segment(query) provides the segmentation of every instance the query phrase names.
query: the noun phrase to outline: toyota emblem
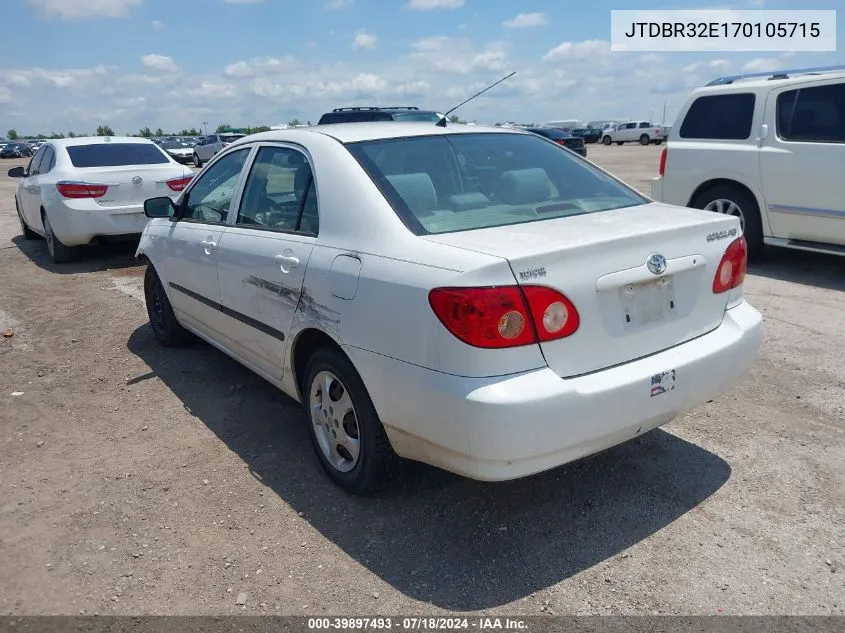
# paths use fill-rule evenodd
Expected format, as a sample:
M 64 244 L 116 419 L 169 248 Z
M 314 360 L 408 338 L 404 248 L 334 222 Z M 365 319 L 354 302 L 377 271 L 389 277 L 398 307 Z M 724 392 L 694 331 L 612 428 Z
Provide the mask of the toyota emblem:
M 649 271 L 656 275 L 662 274 L 666 271 L 667 265 L 666 258 L 662 254 L 654 253 L 648 257 L 646 264 Z
M 142 177 L 138 176 L 136 176 L 132 178 L 132 184 L 136 186 L 139 186 L 144 183 Z

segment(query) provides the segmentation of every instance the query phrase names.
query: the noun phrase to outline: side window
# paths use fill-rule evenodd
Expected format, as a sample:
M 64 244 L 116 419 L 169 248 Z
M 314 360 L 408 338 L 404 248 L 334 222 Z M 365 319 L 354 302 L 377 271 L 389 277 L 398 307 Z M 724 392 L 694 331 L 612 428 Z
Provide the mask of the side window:
M 45 154 L 46 150 L 46 146 L 39 149 L 32 158 L 28 166 L 27 170 L 28 176 L 33 176 L 37 175 L 41 173 L 40 166 Z
M 691 105 L 680 128 L 680 137 L 689 139 L 744 140 L 750 138 L 755 104 L 755 95 L 751 93 L 738 93 L 736 94 L 712 95 L 698 97 Z
M 305 155 L 295 149 L 283 147 L 261 147 L 257 154 L 246 182 L 236 223 L 245 226 L 255 226 L 284 231 L 318 234 L 318 219 L 315 188 L 313 182 L 312 169 Z
M 184 210 L 180 217 L 184 219 L 208 223 L 224 223 L 226 219 L 245 161 L 250 151 L 249 147 L 230 153 L 216 162 L 199 178 L 188 192 Z
M 787 141 L 837 143 L 845 143 L 845 83 L 811 87 L 784 92 L 777 97 L 777 133 L 780 138 Z
M 45 152 L 42 160 L 39 166 L 39 170 L 41 174 L 45 174 L 51 171 L 55 165 L 55 152 L 51 146 L 45 146 Z
M 636 123 L 630 123 L 625 125 L 625 129 L 635 129 L 636 127 Z
M 639 127 L 641 129 L 648 128 L 652 127 L 650 123 L 648 122 L 640 122 Z

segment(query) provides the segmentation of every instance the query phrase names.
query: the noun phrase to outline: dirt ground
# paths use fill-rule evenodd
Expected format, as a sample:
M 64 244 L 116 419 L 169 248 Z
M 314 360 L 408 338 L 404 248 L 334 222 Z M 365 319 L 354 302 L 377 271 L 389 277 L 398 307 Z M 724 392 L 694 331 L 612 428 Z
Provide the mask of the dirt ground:
M 0 343 L 0 614 L 416 614 L 454 611 L 505 614 L 845 614 L 845 259 L 776 250 L 750 271 L 745 294 L 766 317 L 765 343 L 755 369 L 731 392 L 636 441 L 553 472 L 501 485 L 472 482 L 420 465 L 409 465 L 399 486 L 381 498 L 361 499 L 345 495 L 325 479 L 312 453 L 300 408 L 259 378 L 204 343 L 166 351 L 153 338 L 142 303 L 141 274 L 131 246 L 92 248 L 73 265 L 53 266 L 42 241 L 24 241 L 14 213 L 14 182 L 4 174 L 16 161 L 3 161 L 0 185 L 0 329 L 14 332 Z M 661 148 L 590 146 L 589 156 L 646 193 Z M 246 605 L 235 605 L 239 593 L 247 593 Z

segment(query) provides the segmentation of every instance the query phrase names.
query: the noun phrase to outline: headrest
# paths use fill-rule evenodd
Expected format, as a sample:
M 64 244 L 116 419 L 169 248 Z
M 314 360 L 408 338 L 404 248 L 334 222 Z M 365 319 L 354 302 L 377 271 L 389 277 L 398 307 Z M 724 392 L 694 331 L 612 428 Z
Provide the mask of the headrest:
M 549 180 L 544 168 L 531 168 L 504 172 L 501 177 L 501 196 L 504 203 L 511 204 L 529 204 L 547 200 L 551 193 Z
M 407 205 L 416 215 L 427 214 L 437 206 L 437 196 L 431 178 L 426 172 L 386 175 L 387 179 Z

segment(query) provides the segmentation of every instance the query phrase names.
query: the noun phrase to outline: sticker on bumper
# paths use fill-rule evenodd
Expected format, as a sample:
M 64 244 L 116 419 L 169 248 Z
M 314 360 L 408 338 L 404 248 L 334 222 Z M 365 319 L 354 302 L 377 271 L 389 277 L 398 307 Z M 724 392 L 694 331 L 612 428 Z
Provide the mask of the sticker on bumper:
M 676 375 L 675 370 L 674 370 L 653 375 L 651 379 L 650 396 L 653 397 L 674 390 Z

